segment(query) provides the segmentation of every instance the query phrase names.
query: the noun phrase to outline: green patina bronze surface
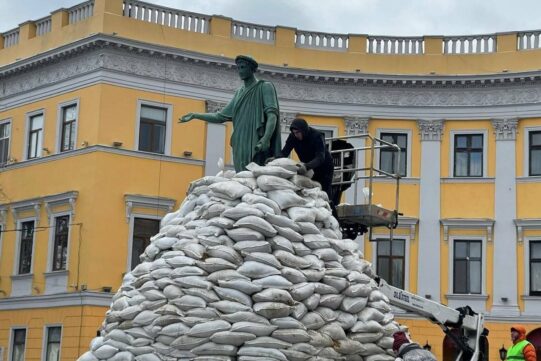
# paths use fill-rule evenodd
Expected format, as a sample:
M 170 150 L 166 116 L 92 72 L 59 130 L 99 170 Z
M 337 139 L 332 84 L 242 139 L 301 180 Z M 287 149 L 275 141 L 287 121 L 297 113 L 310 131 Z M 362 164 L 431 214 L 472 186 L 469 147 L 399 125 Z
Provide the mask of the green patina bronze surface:
M 281 141 L 279 123 L 279 106 L 275 86 L 270 82 L 256 79 L 254 73 L 258 65 L 254 59 L 246 56 L 237 56 L 236 61 L 240 77 L 244 81 L 244 85 L 236 91 L 233 98 L 224 109 L 216 113 L 189 113 L 181 118 L 181 122 L 186 122 L 196 118 L 213 123 L 233 122 L 233 132 L 230 143 L 233 150 L 233 160 L 236 172 L 246 170 L 246 165 L 253 161 L 262 166 L 268 157 L 276 157 L 281 151 Z

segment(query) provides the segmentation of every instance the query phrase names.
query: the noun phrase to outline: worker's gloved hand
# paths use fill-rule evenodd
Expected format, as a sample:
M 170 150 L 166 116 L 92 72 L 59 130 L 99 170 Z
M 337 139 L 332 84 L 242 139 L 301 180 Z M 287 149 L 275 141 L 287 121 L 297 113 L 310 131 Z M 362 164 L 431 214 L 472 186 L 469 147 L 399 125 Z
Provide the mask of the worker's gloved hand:
M 257 143 L 257 144 L 255 147 L 255 152 L 267 152 L 270 147 L 270 140 L 263 138 Z
M 189 113 L 183 116 L 179 119 L 179 122 L 183 123 L 191 121 L 195 117 L 194 113 Z
M 270 157 L 266 159 L 264 163 L 267 164 L 275 160 L 277 158 L 273 157 Z
M 298 169 L 297 168 L 297 173 L 300 175 L 305 175 L 307 172 L 308 171 L 304 163 L 299 163 L 296 165 Z

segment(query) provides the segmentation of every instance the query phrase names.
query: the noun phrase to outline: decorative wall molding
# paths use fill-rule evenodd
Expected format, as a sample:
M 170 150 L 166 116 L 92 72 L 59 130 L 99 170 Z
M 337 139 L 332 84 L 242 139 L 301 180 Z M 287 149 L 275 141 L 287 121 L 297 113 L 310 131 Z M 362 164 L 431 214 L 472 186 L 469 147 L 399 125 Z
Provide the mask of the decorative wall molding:
M 22 217 L 22 212 L 32 212 L 36 222 L 35 224 L 36 228 L 40 223 L 40 214 L 42 198 L 33 198 L 35 199 L 24 200 L 16 202 L 10 203 L 9 205 L 12 215 L 15 227 L 16 229 L 18 220 Z
M 63 193 L 44 197 L 43 201 L 50 223 L 52 216 L 56 211 L 59 207 L 67 206 L 69 207 L 68 211 L 70 212 L 72 216 L 75 216 L 75 202 L 78 196 L 78 191 L 71 191 Z
M 211 100 L 207 100 L 206 103 L 206 112 L 209 113 L 215 113 L 220 111 L 228 104 L 224 102 L 219 102 Z
M 471 219 L 451 218 L 446 219 L 441 219 L 440 222 L 443 227 L 444 235 L 444 241 L 448 241 L 449 237 L 449 229 L 486 229 L 487 239 L 488 243 L 492 241 L 492 232 L 494 225 L 495 221 L 492 219 Z
M 364 134 L 368 132 L 368 125 L 369 119 L 368 117 L 350 116 L 344 116 L 344 119 L 346 131 L 346 135 L 350 136 L 351 135 L 355 135 Z
M 276 85 L 281 104 L 299 102 L 313 104 L 302 109 L 293 109 L 289 106 L 283 110 L 301 112 L 315 108 L 317 114 L 324 103 L 326 109 L 334 109 L 334 115 L 353 114 L 375 116 L 393 114 L 397 117 L 423 114 L 417 118 L 425 118 L 429 115 L 448 119 L 459 115 L 467 119 L 475 114 L 484 118 L 501 118 L 506 106 L 519 106 L 529 110 L 533 107 L 541 115 L 541 71 L 526 73 L 473 76 L 424 76 L 380 75 L 293 69 L 261 65 L 258 77 L 271 81 Z M 233 68 L 233 60 L 175 49 L 99 34 L 37 56 L 0 68 L 0 109 L 8 106 L 10 98 L 56 85 L 101 72 L 101 76 L 93 81 L 117 84 L 131 87 L 146 86 L 154 82 L 155 91 L 176 95 L 185 92 L 182 96 L 219 101 L 230 99 L 233 92 L 240 84 L 237 73 Z M 518 107 L 506 111 L 516 117 L 522 111 Z M 66 91 L 64 87 L 57 87 L 58 91 Z
M 421 141 L 440 141 L 443 134 L 444 122 L 443 120 L 423 120 L 419 119 L 418 122 L 419 134 L 421 137 Z
M 516 132 L 518 124 L 518 119 L 493 119 L 492 124 L 494 129 L 494 133 L 496 137 L 496 140 L 516 140 Z
M 525 218 L 527 219 L 515 219 L 514 222 L 517 229 L 517 241 L 519 242 L 523 242 L 524 238 L 524 230 L 536 230 L 541 231 L 541 219 Z
M 400 216 L 399 216 L 397 228 L 401 229 L 402 228 L 409 229 L 410 232 L 409 236 L 411 241 L 415 240 L 416 229 L 418 222 L 419 224 L 419 219 L 414 217 Z
M 150 196 L 142 195 L 126 194 L 124 198 L 125 198 L 126 210 L 126 220 L 128 224 L 132 214 L 133 209 L 137 207 L 145 208 L 162 211 L 163 212 L 171 212 L 176 202 L 175 200 L 170 198 Z

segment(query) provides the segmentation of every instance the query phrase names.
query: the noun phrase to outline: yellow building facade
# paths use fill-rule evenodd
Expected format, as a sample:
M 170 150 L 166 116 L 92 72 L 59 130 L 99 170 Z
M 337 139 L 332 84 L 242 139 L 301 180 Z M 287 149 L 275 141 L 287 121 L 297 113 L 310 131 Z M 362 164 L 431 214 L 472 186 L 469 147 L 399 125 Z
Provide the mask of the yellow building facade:
M 382 37 L 365 35 L 316 33 L 290 28 L 243 23 L 229 18 L 192 13 L 129 0 L 92 0 L 21 25 L 0 35 L 0 314 L 0 360 L 74 360 L 88 348 L 124 275 L 138 262 L 137 256 L 158 226 L 159 219 L 181 203 L 191 180 L 218 172 L 217 161 L 221 156 L 231 168 L 230 125 L 176 122 L 186 112 L 216 111 L 226 103 L 240 84 L 232 59 L 238 54 L 249 54 L 260 62 L 257 76 L 275 83 L 280 101 L 282 134 L 286 137 L 291 120 L 302 115 L 310 124 L 334 136 L 369 133 L 401 145 L 403 158 L 400 200 L 402 216 L 391 244 L 386 230 L 375 230 L 372 243 L 366 236 L 358 239 L 366 258 L 372 261 L 377 272 L 398 286 L 455 308 L 466 305 L 486 315 L 490 344 L 490 360 L 497 360 L 500 345 L 510 346 L 509 324 L 524 323 L 539 348 L 541 343 L 541 177 L 541 31 L 503 33 L 468 36 Z M 430 344 L 438 359 L 448 359 L 453 349 L 437 327 L 414 315 L 396 311 L 399 321 L 408 325 L 415 340 Z M 394 184 L 378 180 L 374 186 L 374 200 L 391 209 L 394 205 Z M 388 171 L 393 154 L 376 153 L 375 163 Z M 353 193 L 350 189 L 343 200 L 352 203 Z M 358 147 L 363 140 L 351 140 Z

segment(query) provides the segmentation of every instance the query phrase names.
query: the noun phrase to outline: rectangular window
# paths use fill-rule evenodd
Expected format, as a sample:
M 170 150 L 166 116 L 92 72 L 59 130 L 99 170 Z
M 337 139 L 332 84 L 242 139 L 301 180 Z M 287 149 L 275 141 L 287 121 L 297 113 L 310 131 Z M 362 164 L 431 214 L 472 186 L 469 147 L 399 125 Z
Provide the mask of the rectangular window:
M 11 122 L 6 122 L 1 124 L 0 125 L 0 167 L 6 165 L 9 158 L 10 137 L 11 135 Z
M 541 131 L 530 131 L 529 134 L 529 176 L 541 176 Z
M 134 220 L 133 237 L 132 244 L 131 265 L 131 269 L 135 268 L 140 262 L 139 256 L 143 253 L 145 249 L 150 243 L 150 238 L 155 235 L 159 232 L 159 226 L 160 222 L 159 220 L 139 218 L 135 218 Z
M 38 115 L 31 116 L 29 120 L 28 146 L 27 151 L 27 159 L 31 159 L 36 158 L 41 156 L 42 152 L 43 144 L 42 146 L 43 138 L 43 122 L 44 118 L 43 114 L 36 114 Z
M 59 361 L 61 340 L 61 327 L 57 326 L 52 327 L 47 327 L 46 331 L 47 333 L 46 338 L 47 336 L 46 342 L 45 357 L 45 361 Z
M 20 232 L 21 232 L 19 252 L 18 274 L 26 274 L 31 273 L 32 257 L 33 246 L 34 236 L 34 221 L 22 222 Z
M 405 286 L 405 240 L 401 239 L 393 239 L 392 241 L 383 239 L 377 239 L 377 274 L 391 285 L 403 289 Z
M 164 154 L 165 150 L 167 113 L 167 109 L 145 105 L 141 105 L 140 114 L 139 139 L 139 150 L 149 152 Z
M 407 134 L 403 133 L 381 133 L 380 138 L 385 141 L 393 144 L 397 144 L 400 148 L 400 163 L 399 167 L 400 170 L 399 175 L 405 177 L 407 174 L 407 147 L 408 145 Z M 396 163 L 398 155 L 396 150 L 392 148 L 381 148 L 380 151 L 380 161 L 379 168 L 384 171 L 390 173 L 395 174 Z
M 530 244 L 530 295 L 535 296 L 541 296 L 541 241 L 531 241 Z
M 25 355 L 26 333 L 26 329 L 13 329 L 12 334 L 11 357 L 11 361 L 25 361 Z
M 60 151 L 61 152 L 67 151 L 75 149 L 76 136 L 77 114 L 77 104 L 66 106 L 61 108 L 62 116 L 61 132 Z
M 478 240 L 454 240 L 453 281 L 453 293 L 458 294 L 481 294 L 482 282 L 482 241 Z
M 67 215 L 64 216 L 56 217 L 55 220 L 54 239 L 52 267 L 52 271 L 66 270 L 67 259 L 69 226 L 70 217 Z
M 454 142 L 454 177 L 483 177 L 483 134 L 461 134 L 459 135 L 455 135 Z

